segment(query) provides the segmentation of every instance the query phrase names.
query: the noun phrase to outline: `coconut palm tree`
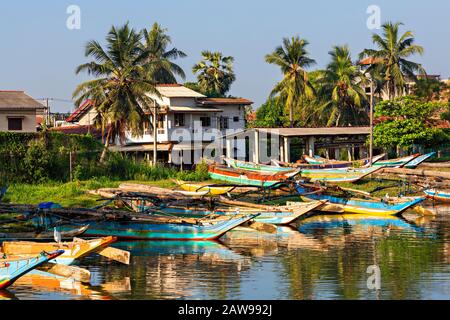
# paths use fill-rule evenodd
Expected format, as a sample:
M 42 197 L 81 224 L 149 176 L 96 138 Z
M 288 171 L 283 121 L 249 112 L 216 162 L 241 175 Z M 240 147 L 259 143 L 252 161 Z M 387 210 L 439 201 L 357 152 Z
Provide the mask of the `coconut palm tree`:
M 88 41 L 85 50 L 85 57 L 92 57 L 93 61 L 77 66 L 76 75 L 84 71 L 96 78 L 85 82 L 75 89 L 73 96 L 78 106 L 87 99 L 91 99 L 99 115 L 97 119 L 101 121 L 103 128 L 107 128 L 107 134 L 105 140 L 105 148 L 100 159 L 103 161 L 111 140 L 119 140 L 122 144 L 125 139 L 125 135 L 128 130 L 134 135 L 143 135 L 144 112 L 152 106 L 152 101 L 146 94 L 151 93 L 159 95 L 155 87 L 155 81 L 149 78 L 148 73 L 151 63 L 148 59 L 150 54 L 148 50 L 143 49 L 141 43 L 142 35 L 129 27 L 128 23 L 118 28 L 112 27 L 106 38 L 106 46 L 102 47 L 97 41 Z
M 153 79 L 159 83 L 177 83 L 176 76 L 182 77 L 183 81 L 186 77 L 182 68 L 172 61 L 179 58 L 183 58 L 187 56 L 184 52 L 175 48 L 168 49 L 172 42 L 170 36 L 166 33 L 167 29 L 161 27 L 158 23 L 154 23 L 150 31 L 146 29 L 142 29 L 143 39 L 143 45 L 144 49 L 149 51 L 150 53 L 148 60 L 152 62 L 150 72 Z
M 202 60 L 193 67 L 193 73 L 197 74 L 198 84 L 203 93 L 209 96 L 224 96 L 230 89 L 231 85 L 236 79 L 233 69 L 234 58 L 230 56 L 225 56 L 220 52 L 213 52 L 205 50 L 201 52 Z
M 283 39 L 283 45 L 276 48 L 275 51 L 265 57 L 266 62 L 272 64 L 279 66 L 283 75 L 283 79 L 276 85 L 270 96 L 279 95 L 285 99 L 286 108 L 289 110 L 290 126 L 294 127 L 294 107 L 301 105 L 301 98 L 310 98 L 314 95 L 314 91 L 308 79 L 307 68 L 315 64 L 314 60 L 310 58 L 306 48 L 308 41 L 295 36 L 295 37 Z
M 327 126 L 343 126 L 366 123 L 367 119 L 367 111 L 365 107 L 367 106 L 367 98 L 363 88 L 365 83 L 367 83 L 367 79 L 356 64 L 352 62 L 350 50 L 347 46 L 336 46 L 328 53 L 331 57 L 331 61 L 323 73 L 322 78 L 317 80 L 321 83 L 320 94 L 321 97 L 326 97 L 324 102 L 318 111 L 328 117 Z
M 417 81 L 416 73 L 426 73 L 422 65 L 411 61 L 407 59 L 413 55 L 418 54 L 422 55 L 424 50 L 421 46 L 414 44 L 415 40 L 413 33 L 408 30 L 400 36 L 399 29 L 402 23 L 395 23 L 389 22 L 382 25 L 383 35 L 373 34 L 372 39 L 373 42 L 379 49 L 366 49 L 360 54 L 360 58 L 371 57 L 375 63 L 369 68 L 379 68 L 384 77 L 385 85 L 385 89 L 390 99 L 391 99 L 403 94 L 407 77 Z

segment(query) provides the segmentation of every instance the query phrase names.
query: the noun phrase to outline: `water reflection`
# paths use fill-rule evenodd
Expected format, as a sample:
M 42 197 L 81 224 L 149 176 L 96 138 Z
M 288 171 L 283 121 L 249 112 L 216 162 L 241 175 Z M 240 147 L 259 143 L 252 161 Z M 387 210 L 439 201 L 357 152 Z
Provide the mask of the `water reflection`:
M 20 283 L 11 287 L 9 294 L 3 293 L 0 298 L 39 299 L 264 299 L 423 299 L 428 298 L 450 299 L 449 245 L 450 215 L 449 207 L 431 207 L 426 208 L 436 211 L 437 215 L 421 217 L 411 212 L 403 218 L 393 217 L 373 217 L 362 215 L 348 215 L 316 216 L 302 220 L 294 227 L 278 227 L 274 234 L 241 227 L 229 233 L 218 242 L 119 242 L 115 246 L 132 252 L 131 266 L 125 266 L 96 255 L 89 256 L 80 261 L 78 265 L 91 270 L 92 282 L 90 286 L 67 282 L 52 285 L 52 281 Z M 381 272 L 381 290 L 368 290 L 367 285 L 367 268 L 371 265 L 379 265 Z

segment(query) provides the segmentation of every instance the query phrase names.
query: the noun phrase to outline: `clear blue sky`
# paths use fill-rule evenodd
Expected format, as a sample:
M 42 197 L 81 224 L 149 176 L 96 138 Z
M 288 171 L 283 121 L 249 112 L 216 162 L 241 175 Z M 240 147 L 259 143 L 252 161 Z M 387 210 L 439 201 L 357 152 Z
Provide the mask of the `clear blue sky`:
M 425 47 L 425 55 L 415 60 L 423 63 L 429 74 L 440 74 L 445 78 L 450 76 L 450 25 L 448 15 L 450 11 L 450 0 L 391 0 L 301 1 L 231 0 L 223 1 L 201 0 L 140 0 L 121 1 L 117 0 L 42 0 L 38 1 L 16 0 L 0 2 L 0 90 L 23 89 L 36 98 L 47 97 L 70 99 L 75 86 L 87 77 L 74 75 L 74 68 L 85 61 L 83 45 L 90 39 L 103 40 L 111 25 L 120 25 L 128 21 L 136 28 L 150 27 L 155 20 L 168 29 L 175 46 L 188 54 L 188 58 L 180 60 L 179 64 L 185 69 L 189 80 L 195 79 L 191 72 L 191 66 L 200 59 L 200 51 L 205 49 L 216 50 L 235 57 L 235 69 L 237 80 L 232 87 L 231 94 L 252 99 L 257 107 L 265 100 L 273 86 L 282 77 L 278 69 L 264 62 L 264 56 L 280 44 L 283 37 L 296 35 L 309 40 L 311 56 L 318 62 L 317 67 L 323 67 L 328 61 L 328 52 L 333 45 L 349 44 L 355 57 L 363 49 L 371 46 L 371 31 L 366 26 L 367 15 L 366 10 L 369 5 L 374 4 L 380 6 L 382 20 L 402 21 L 406 29 L 415 32 L 417 43 Z M 72 4 L 79 5 L 82 11 L 80 31 L 66 29 L 67 7 Z M 70 110 L 71 104 L 55 102 L 54 106 L 57 111 Z

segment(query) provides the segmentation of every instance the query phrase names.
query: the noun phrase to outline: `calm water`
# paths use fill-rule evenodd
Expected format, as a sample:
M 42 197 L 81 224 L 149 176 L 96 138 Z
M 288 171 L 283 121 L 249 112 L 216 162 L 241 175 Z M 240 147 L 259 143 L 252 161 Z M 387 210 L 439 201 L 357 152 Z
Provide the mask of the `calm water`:
M 435 217 L 422 217 L 412 214 L 405 215 L 405 219 L 347 215 L 321 216 L 304 219 L 294 228 L 279 228 L 276 234 L 263 233 L 243 228 L 230 233 L 219 242 L 121 242 L 114 246 L 132 251 L 132 262 L 130 267 L 111 262 L 96 255 L 84 258 L 79 264 L 91 271 L 93 280 L 91 286 L 44 277 L 35 277 L 33 285 L 19 283 L 10 288 L 9 292 L 0 295 L 7 299 L 261 299 L 450 299 L 450 206 L 427 207 L 438 213 Z M 376 264 L 381 269 L 381 290 L 371 290 L 367 289 L 367 267 Z

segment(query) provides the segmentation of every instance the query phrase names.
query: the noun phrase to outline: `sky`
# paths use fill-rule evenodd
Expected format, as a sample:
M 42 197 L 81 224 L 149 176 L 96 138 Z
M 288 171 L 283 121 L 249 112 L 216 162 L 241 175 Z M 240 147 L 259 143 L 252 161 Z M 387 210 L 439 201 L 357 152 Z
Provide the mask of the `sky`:
M 78 84 L 88 79 L 87 75 L 75 75 L 75 67 L 90 60 L 84 56 L 84 47 L 87 41 L 95 39 L 102 42 L 112 25 L 120 26 L 127 22 L 135 29 L 150 28 L 155 21 L 167 28 L 175 47 L 184 51 L 189 56 L 177 62 L 186 71 L 188 81 L 195 81 L 191 67 L 200 60 L 202 50 L 220 51 L 235 58 L 234 68 L 237 78 L 230 91 L 230 95 L 248 98 L 255 102 L 255 108 L 264 103 L 274 85 L 282 76 L 278 68 L 265 62 L 264 56 L 281 44 L 283 37 L 299 36 L 311 42 L 308 47 L 311 57 L 317 61 L 315 68 L 323 68 L 329 61 L 328 51 L 335 45 L 350 45 L 354 60 L 364 48 L 372 48 L 371 35 L 379 30 L 367 28 L 368 16 L 367 9 L 371 4 L 380 7 L 381 22 L 399 21 L 404 23 L 403 31 L 412 30 L 418 43 L 424 47 L 425 55 L 411 59 L 423 64 L 429 74 L 439 74 L 444 78 L 450 77 L 450 25 L 448 19 L 450 1 L 446 0 L 370 0 L 316 1 L 272 0 L 229 0 L 225 1 L 203 0 L 69 0 L 42 0 L 38 1 L 16 0 L 0 2 L 0 90 L 24 90 L 36 99 L 47 97 L 60 99 L 50 103 L 53 111 L 73 111 L 72 93 Z M 69 15 L 66 9 L 71 5 L 77 5 L 81 11 L 81 29 L 70 30 L 66 24 Z

